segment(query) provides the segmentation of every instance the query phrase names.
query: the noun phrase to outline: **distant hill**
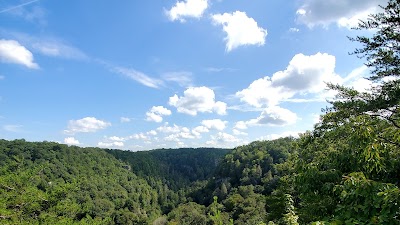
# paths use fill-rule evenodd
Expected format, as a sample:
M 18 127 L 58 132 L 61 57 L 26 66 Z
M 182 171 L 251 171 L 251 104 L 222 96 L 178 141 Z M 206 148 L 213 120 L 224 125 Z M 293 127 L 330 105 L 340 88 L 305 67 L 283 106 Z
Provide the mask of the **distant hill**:
M 178 149 L 160 149 L 148 151 L 133 152 L 117 150 L 108 150 L 106 151 L 118 159 L 129 164 L 133 172 L 139 176 L 147 178 L 152 177 L 159 178 L 169 183 L 169 187 L 177 190 L 195 181 L 204 180 L 212 176 L 219 163 L 225 155 L 232 151 L 228 149 L 210 148 L 182 148 Z

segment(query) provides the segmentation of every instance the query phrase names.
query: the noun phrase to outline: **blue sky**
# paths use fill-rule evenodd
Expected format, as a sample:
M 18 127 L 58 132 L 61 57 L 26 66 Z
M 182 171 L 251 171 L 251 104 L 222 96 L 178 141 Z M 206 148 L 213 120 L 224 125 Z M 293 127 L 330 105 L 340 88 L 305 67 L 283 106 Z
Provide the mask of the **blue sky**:
M 385 4 L 384 0 L 269 0 L 240 1 L 236 0 L 202 0 L 106 1 L 93 1 L 8 0 L 0 2 L 0 138 L 9 139 L 23 138 L 30 141 L 55 141 L 72 145 L 139 150 L 184 147 L 232 147 L 258 140 L 272 139 L 300 133 L 312 129 L 327 102 L 335 94 L 326 90 L 326 82 L 340 83 L 363 91 L 370 83 L 362 77 L 368 73 L 361 60 L 348 54 L 358 46 L 346 37 L 360 35 L 359 31 L 350 30 L 358 20 L 378 11 L 378 4 Z

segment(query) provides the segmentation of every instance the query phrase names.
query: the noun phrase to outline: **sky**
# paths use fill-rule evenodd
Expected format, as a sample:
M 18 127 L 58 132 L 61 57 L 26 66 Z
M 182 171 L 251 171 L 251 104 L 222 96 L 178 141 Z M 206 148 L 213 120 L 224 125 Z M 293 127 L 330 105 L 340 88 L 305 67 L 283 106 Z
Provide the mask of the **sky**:
M 23 138 L 29 141 L 51 141 L 85 147 L 115 148 L 135 151 L 162 148 L 201 147 L 235 147 L 259 140 L 270 140 L 286 136 L 298 137 L 299 133 L 311 130 L 334 93 L 326 88 L 326 83 L 330 82 L 365 90 L 370 83 L 363 78 L 370 73 L 363 60 L 349 54 L 360 46 L 347 38 L 359 35 L 369 35 L 369 32 L 353 30 L 359 20 L 365 20 L 369 14 L 379 12 L 378 4 L 385 5 L 385 0 L 252 0 L 155 0 L 149 1 L 127 0 L 85 0 L 56 1 L 44 0 L 1 0 L 0 5 L 0 138 L 10 140 Z

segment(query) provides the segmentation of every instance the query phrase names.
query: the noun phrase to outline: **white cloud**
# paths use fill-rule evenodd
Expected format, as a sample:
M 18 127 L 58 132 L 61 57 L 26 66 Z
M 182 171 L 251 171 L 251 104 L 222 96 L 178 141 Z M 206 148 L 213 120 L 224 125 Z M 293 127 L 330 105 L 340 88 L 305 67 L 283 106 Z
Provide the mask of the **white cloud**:
M 384 5 L 388 2 L 385 0 L 323 0 L 325 1 L 317 0 L 305 0 L 301 7 L 297 11 L 298 21 L 310 27 L 316 26 L 320 25 L 326 27 L 330 24 L 335 23 L 340 27 L 346 27 L 348 28 L 355 27 L 360 19 L 363 20 L 367 19 L 368 15 L 379 12 L 380 8 L 379 9 L 378 5 Z
M 170 124 L 166 123 L 162 126 L 157 128 L 156 130 L 163 133 L 176 133 L 180 131 L 180 127 L 178 125 L 174 124 L 173 126 L 169 126 L 169 125 Z
M 289 110 L 282 108 L 278 106 L 272 106 L 274 107 L 269 107 L 264 110 L 258 118 L 250 120 L 251 121 L 246 122 L 247 124 L 252 126 L 257 125 L 266 125 L 281 126 L 293 124 L 298 120 L 297 115 Z
M 162 75 L 162 79 L 166 81 L 175 82 L 181 86 L 183 87 L 187 87 L 192 85 L 192 78 L 193 76 L 191 72 L 187 72 L 183 71 L 184 72 L 169 72 Z
M 144 140 L 146 141 L 151 139 L 146 135 L 143 133 L 139 133 L 137 134 L 136 134 L 129 136 L 129 139 L 140 140 Z
M 189 128 L 185 127 L 179 126 L 175 124 L 173 126 L 169 126 L 169 124 L 167 123 L 163 124 L 165 125 L 159 127 L 156 129 L 157 131 L 168 135 L 165 137 L 164 138 L 165 141 L 169 141 L 180 142 L 182 138 L 183 139 L 190 139 L 199 138 L 199 134 L 195 132 L 191 132 Z
M 250 84 L 248 88 L 242 90 L 237 92 L 236 95 L 243 102 L 255 107 L 260 108 L 266 105 L 277 105 L 283 99 L 287 99 L 293 96 L 295 94 L 290 91 L 284 91 L 282 87 L 273 87 L 270 77 L 265 77 L 254 81 Z
M 211 140 L 207 141 L 206 144 L 209 145 L 217 147 L 233 147 L 239 145 L 237 144 L 243 142 L 242 140 L 230 134 L 222 132 L 220 132 L 216 135 L 212 135 L 211 138 Z
M 146 114 L 147 118 L 146 119 L 147 121 L 151 121 L 158 122 L 158 123 L 163 121 L 163 116 L 167 116 L 171 115 L 171 111 L 166 108 L 162 106 L 153 106 Z
M 203 14 L 208 7 L 208 0 L 185 0 L 183 1 L 177 1 L 176 3 L 170 10 L 166 11 L 166 14 L 171 21 L 179 20 L 181 22 L 185 22 L 185 18 L 201 18 Z
M 10 36 L 19 41 L 22 45 L 27 46 L 30 50 L 31 48 L 34 53 L 38 53 L 46 56 L 62 58 L 67 59 L 86 60 L 90 58 L 84 52 L 77 48 L 65 42 L 64 40 L 52 37 L 46 36 L 34 36 L 19 32 L 13 32 L 5 31 L 7 32 L 2 31 L 3 34 Z
M 120 67 L 114 67 L 110 70 L 113 72 L 121 74 L 142 84 L 148 87 L 155 88 L 159 88 L 164 85 L 163 81 L 155 78 L 153 78 L 139 71 L 133 70 L 135 69 L 131 69 Z
M 227 123 L 228 123 L 227 121 L 223 121 L 219 119 L 214 119 L 212 120 L 203 120 L 201 123 L 202 125 L 208 129 L 212 129 L 221 131 L 225 129 Z
M 96 132 L 96 131 L 104 129 L 112 125 L 111 124 L 111 123 L 96 119 L 95 117 L 87 117 L 77 120 L 70 120 L 68 124 L 68 129 L 64 131 L 67 134 L 83 133 Z
M 262 111 L 262 112 L 259 117 L 246 121 L 239 121 L 235 123 L 234 129 L 239 130 L 244 130 L 248 128 L 248 127 L 257 126 L 269 125 L 270 126 L 283 126 L 293 124 L 298 120 L 296 113 L 290 111 L 290 110 L 282 108 L 278 106 L 271 106 L 266 108 Z
M 198 137 L 201 137 L 201 133 L 208 133 L 209 131 L 209 129 L 207 127 L 203 126 L 198 126 L 194 128 L 193 127 L 192 132 L 193 134 Z
M 278 134 L 270 134 L 264 137 L 257 138 L 260 140 L 273 140 L 286 137 L 291 137 L 298 138 L 300 133 L 304 133 L 303 132 L 288 131 Z
M 343 80 L 344 85 L 348 87 L 351 87 L 360 92 L 368 92 L 371 87 L 373 86 L 373 82 L 365 78 L 366 76 L 367 78 L 369 74 L 369 70 L 367 66 L 363 65 L 363 66 L 357 68 L 350 72 L 348 76 L 346 76 Z
M 276 73 L 272 76 L 272 82 L 273 86 L 278 87 L 282 87 L 285 89 L 302 92 L 304 91 L 312 93 L 316 93 L 321 91 L 326 88 L 326 82 L 336 82 L 341 79 L 339 75 L 335 74 L 334 70 L 336 61 L 334 56 L 324 53 L 317 53 L 316 55 L 307 56 L 302 54 L 298 54 L 293 57 L 289 65 L 285 71 L 280 71 Z
M 184 127 L 181 127 L 175 124 L 173 126 L 169 126 L 169 125 L 170 124 L 166 123 L 162 126 L 157 128 L 156 130 L 163 133 L 177 133 L 181 131 L 181 129 L 184 129 Z M 187 129 L 186 127 L 185 129 Z
M 234 127 L 234 129 L 239 129 L 244 130 L 248 128 L 246 122 L 244 121 L 240 121 L 236 122 L 236 123 Z
M 68 59 L 76 59 L 81 60 L 88 59 L 88 56 L 80 50 L 72 46 L 63 43 L 57 40 L 37 40 L 33 39 L 30 41 L 33 49 L 42 54 L 48 56 L 52 57 L 56 57 Z
M 64 139 L 64 144 L 71 145 L 78 145 L 80 144 L 79 140 L 78 140 L 73 137 L 68 137 Z
M 276 72 L 271 78 L 267 76 L 254 81 L 249 87 L 236 93 L 236 96 L 240 98 L 240 100 L 250 105 L 258 108 L 274 106 L 283 101 L 291 101 L 296 94 L 319 94 L 325 91 L 326 86 L 326 82 L 339 83 L 341 82 L 341 77 L 334 72 L 335 66 L 335 57 L 325 53 L 317 53 L 317 54 L 309 56 L 298 54 L 294 56 L 285 70 Z
M 122 123 L 126 123 L 131 122 L 131 118 L 125 117 L 120 117 L 120 122 Z
M 206 70 L 204 71 L 212 73 L 227 72 L 233 72 L 237 70 L 232 68 L 226 67 L 208 67 L 204 69 Z
M 148 130 L 147 134 L 150 135 L 154 136 L 157 135 L 157 131 L 153 130 L 149 131 Z
M 296 28 L 291 28 L 290 27 L 289 32 L 294 33 L 296 33 L 300 31 L 300 29 Z
M 11 63 L 20 64 L 32 69 L 37 69 L 40 67 L 34 61 L 32 53 L 18 42 L 14 40 L 10 40 L 0 39 L 0 61 L 1 61 L 5 63 Z
M 265 39 L 267 35 L 267 30 L 262 28 L 258 26 L 257 22 L 252 18 L 247 16 L 245 12 L 237 11 L 232 13 L 216 14 L 212 16 L 212 18 L 215 24 L 223 26 L 223 29 L 227 35 L 225 38 L 226 44 L 226 49 L 228 52 L 240 46 L 247 45 L 256 45 L 261 46 L 265 44 Z
M 191 87 L 184 91 L 184 95 L 182 97 L 178 97 L 176 94 L 169 98 L 169 105 L 176 107 L 178 112 L 188 114 L 194 116 L 199 112 L 207 112 L 209 113 L 214 112 L 220 115 L 226 114 L 226 103 L 219 101 L 215 102 L 215 95 L 213 90 L 207 87 Z
M 125 138 L 116 136 L 113 136 L 106 138 L 111 141 L 116 141 L 121 142 L 125 141 Z
M 198 137 L 198 136 L 195 135 L 188 131 L 183 131 L 175 134 L 171 134 L 164 138 L 165 141 L 169 141 L 180 142 L 182 138 L 183 139 L 194 139 Z
M 232 130 L 233 134 L 239 136 L 237 135 L 247 136 L 248 134 L 248 133 L 235 129 Z
M 123 142 L 119 142 L 115 141 L 117 142 L 98 142 L 98 147 L 105 148 L 119 148 L 124 147 L 124 143 Z
M 23 126 L 21 125 L 5 125 L 4 124 L 3 129 L 6 131 L 15 133 L 22 132 L 22 130 Z

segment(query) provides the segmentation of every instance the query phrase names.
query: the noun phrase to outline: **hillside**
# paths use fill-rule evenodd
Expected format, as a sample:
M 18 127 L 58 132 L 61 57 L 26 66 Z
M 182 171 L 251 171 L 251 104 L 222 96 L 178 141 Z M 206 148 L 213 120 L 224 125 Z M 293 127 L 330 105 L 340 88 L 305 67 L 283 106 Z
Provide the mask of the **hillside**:
M 187 149 L 167 150 L 137 153 L 114 150 L 105 150 L 97 148 L 83 148 L 50 142 L 27 142 L 23 140 L 16 140 L 12 141 L 0 140 L 0 219 L 2 224 L 70 224 L 74 223 L 85 224 L 147 224 L 185 200 L 184 191 L 173 192 L 165 182 L 168 177 L 170 182 L 179 185 L 182 180 L 186 184 L 193 180 L 204 179 L 212 172 L 221 156 L 225 155 L 228 150 L 208 149 Z M 150 170 L 142 169 L 136 165 L 149 165 Z M 163 168 L 169 167 L 172 173 L 164 172 Z M 151 156 L 147 161 L 144 156 Z M 118 160 L 113 156 L 121 156 Z M 202 171 L 197 173 L 192 171 Z
M 116 150 L 107 150 L 107 152 L 111 154 L 116 158 L 122 161 L 129 163 L 133 172 L 139 176 L 146 178 L 156 178 L 168 182 L 168 186 L 176 191 L 186 186 L 195 181 L 205 180 L 212 175 L 222 157 L 231 151 L 227 149 L 207 148 L 200 148 L 196 149 L 192 148 L 181 148 L 179 149 L 160 149 L 148 151 L 133 152 Z

